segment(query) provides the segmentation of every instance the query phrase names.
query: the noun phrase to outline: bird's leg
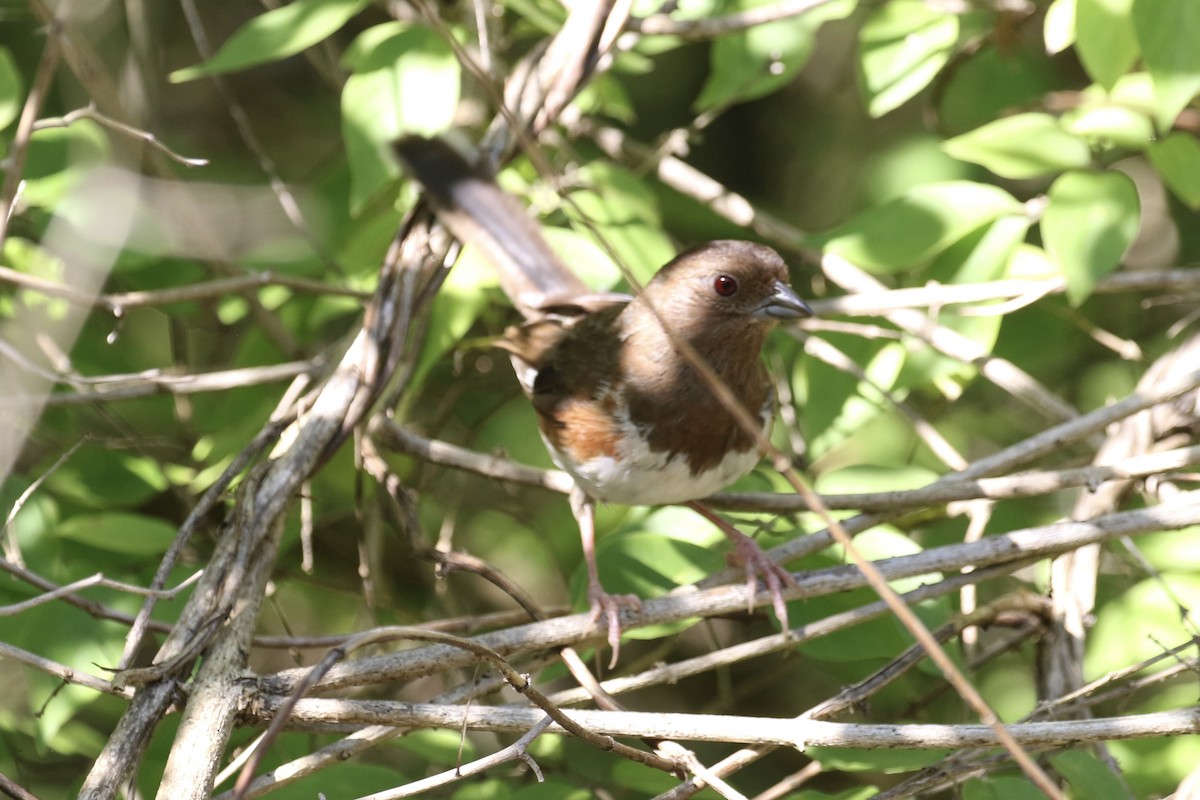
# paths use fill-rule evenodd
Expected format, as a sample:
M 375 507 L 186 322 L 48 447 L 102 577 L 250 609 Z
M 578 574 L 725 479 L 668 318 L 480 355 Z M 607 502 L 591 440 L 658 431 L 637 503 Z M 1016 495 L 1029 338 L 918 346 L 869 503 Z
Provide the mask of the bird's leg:
M 577 487 L 571 492 L 571 507 L 579 527 L 588 575 L 588 597 L 591 608 L 590 618 L 593 623 L 603 614 L 607 622 L 607 640 L 612 652 L 609 669 L 615 667 L 619 656 L 620 636 L 620 612 L 623 607 L 640 612 L 641 602 L 635 595 L 611 595 L 603 588 L 598 575 L 595 548 L 595 502 Z
M 784 632 L 790 630 L 786 605 L 782 593 L 783 587 L 796 585 L 790 573 L 770 560 L 755 540 L 744 534 L 700 502 L 690 501 L 687 506 L 717 526 L 733 545 L 734 549 L 731 561 L 744 567 L 749 598 L 747 611 L 752 611 L 757 590 L 757 576 L 761 575 L 771 596 L 775 614 Z

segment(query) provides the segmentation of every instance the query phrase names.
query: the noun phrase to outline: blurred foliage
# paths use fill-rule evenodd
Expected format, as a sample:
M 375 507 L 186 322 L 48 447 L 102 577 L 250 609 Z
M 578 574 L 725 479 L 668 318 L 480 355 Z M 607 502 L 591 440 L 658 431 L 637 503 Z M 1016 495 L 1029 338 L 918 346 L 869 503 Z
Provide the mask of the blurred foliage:
M 1113 271 L 1155 271 L 1197 261 L 1200 199 L 1200 4 L 1193 0 L 1029 0 L 1023 3 L 832 0 L 802 15 L 698 41 L 682 35 L 626 36 L 609 66 L 575 102 L 575 113 L 654 145 L 687 139 L 686 161 L 807 234 L 781 246 L 806 297 L 837 294 L 811 256 L 836 253 L 894 287 L 1062 277 L 1067 290 L 1017 310 L 979 307 L 976 317 L 935 309 L 934 318 L 992 354 L 1009 359 L 1083 411 L 1125 395 L 1195 307 L 1195 297 L 1094 293 Z M 188 22 L 173 4 L 143 4 L 143 17 L 125 17 L 126 4 L 96 0 L 67 29 L 86 38 L 120 91 L 100 97 L 95 76 L 74 74 L 70 49 L 53 78 L 23 164 L 11 158 L 18 117 L 38 76 L 47 31 L 34 13 L 8 8 L 0 22 L 0 138 L 9 193 L 23 180 L 0 263 L 33 279 L 68 280 L 52 236 L 64 226 L 113 253 L 108 293 L 164 290 L 259 271 L 368 292 L 395 229 L 417 196 L 387 152 L 397 134 L 462 127 L 475 139 L 494 111 L 495 88 L 461 63 L 482 41 L 470 3 L 414 8 L 355 0 L 298 0 L 282 4 L 204 4 L 200 15 L 216 53 L 204 59 Z M 41 360 L 59 385 L 21 450 L 4 456 L 5 557 L 60 585 L 95 574 L 147 586 L 175 530 L 201 493 L 264 424 L 287 387 L 279 380 L 202 393 L 102 399 L 105 386 L 149 386 L 151 378 L 312 360 L 337 350 L 361 315 L 354 294 L 308 292 L 291 283 L 81 315 L 77 305 L 0 282 L 4 352 L 38 352 L 28 320 L 79 321 L 78 338 Z M 856 376 L 804 355 L 801 341 L 777 333 L 765 358 L 791 396 L 796 426 L 777 425 L 776 443 L 797 453 L 822 491 L 875 491 L 921 485 L 947 470 L 884 392 L 929 420 L 968 459 L 991 453 L 1048 425 L 966 363 L 947 357 L 871 318 L 880 328 L 821 332 L 863 371 Z M 301 569 L 300 512 L 293 513 L 261 631 L 315 635 L 512 608 L 511 600 L 476 577 L 455 573 L 439 581 L 383 513 L 379 490 L 358 472 L 348 444 L 312 481 L 314 568 Z M 560 198 L 522 156 L 499 177 L 538 211 L 549 239 L 598 291 L 623 287 L 621 266 L 643 281 L 678 247 L 706 238 L 755 236 L 655 178 L 653 168 L 608 160 L 588 137 L 557 130 L 542 154 L 562 176 Z M 514 320 L 486 267 L 466 252 L 438 298 L 421 360 L 396 417 L 423 434 L 547 467 L 530 409 L 489 340 Z M 497 566 L 544 604 L 585 606 L 579 540 L 564 499 L 395 456 L 391 464 L 419 500 L 422 545 L 441 537 Z M 744 664 L 629 697 L 635 707 L 793 716 L 890 661 L 910 638 L 887 617 L 805 645 L 789 657 Z M 0 688 L 0 772 L 45 797 L 68 796 L 79 784 L 125 706 L 5 660 Z M 1120 555 L 1105 559 L 1086 675 L 1095 679 L 1190 638 L 1179 608 L 1198 601 L 1199 530 L 1150 537 L 1142 550 L 1171 590 Z M 720 569 L 724 544 L 708 524 L 678 510 L 601 508 L 600 566 L 611 589 L 652 596 Z M 504 798 L 644 797 L 670 788 L 674 780 L 568 741 L 543 737 L 533 748 L 548 782 L 506 770 L 457 785 L 439 797 Z M 54 602 L 0 619 L 0 640 L 94 675 L 119 662 L 127 627 Z M 454 766 L 458 735 L 428 731 L 403 738 L 274 796 L 359 796 Z M 943 754 L 825 750 L 808 753 L 826 773 L 793 798 L 863 798 Z M 1200 760 L 1195 737 L 1113 744 L 1123 779 L 1138 798 L 1168 794 Z M 563 22 L 564 8 L 549 0 L 515 0 L 484 8 L 493 71 L 503 72 Z M 964 710 L 931 669 L 911 672 L 849 717 L 865 721 L 963 722 Z M 623 651 L 623 663 L 688 655 L 773 630 L 765 613 L 747 623 L 722 621 L 639 630 Z M 1027 641 L 973 672 L 986 697 L 1010 721 L 1033 709 L 1034 645 Z M 877 558 L 962 539 L 964 519 L 930 514 L 869 535 L 861 543 Z M 1075 798 L 1125 797 L 1124 788 L 1093 754 L 1080 749 L 1049 759 Z M 99 164 L 122 165 L 158 180 L 159 202 L 113 193 L 101 216 L 81 188 Z M 1000 503 L 990 532 L 1046 524 L 1068 511 L 1068 496 Z M 1094 710 L 1101 715 L 1194 704 L 1194 689 L 1170 682 Z M 1020 773 L 1009 767 L 960 788 L 965 799 L 1037 796 Z M 102 121 L 64 117 L 90 105 L 208 166 L 188 168 Z M 677 21 L 771 8 L 760 0 L 684 0 L 670 6 Z M 768 788 L 807 760 L 779 752 L 734 781 L 749 792 Z M 815 619 L 871 601 L 865 590 L 791 605 L 793 620 Z M 152 794 L 168 752 L 174 721 L 161 725 L 137 781 Z M 219 526 L 216 514 L 171 575 L 173 586 L 203 565 Z M 287 762 L 332 739 L 332 735 L 286 734 L 264 765 Z M 314 662 L 319 654 L 263 650 L 252 659 L 258 671 Z M 981 586 L 984 601 L 1020 586 L 1044 590 L 1044 570 Z M 760 537 L 769 545 L 818 526 L 807 517 L 777 521 Z M 136 614 L 137 596 L 98 588 L 85 595 L 118 613 Z M 28 600 L 41 590 L 8 575 L 0 583 L 0 605 Z M 272 192 L 268 162 L 298 201 L 290 219 Z M 765 466 L 734 489 L 787 491 Z M 920 607 L 929 626 L 945 623 L 956 607 L 949 599 Z M 1134 361 L 1106 346 L 1097 329 L 1140 348 Z M 1076 446 L 1047 467 L 1084 464 L 1091 454 Z M 464 759 L 496 749 L 494 736 L 469 740 Z M 396 687 L 399 698 L 427 699 L 437 687 Z M 832 550 L 794 566 L 825 566 L 845 560 Z M 187 592 L 155 611 L 169 623 Z M 709 744 L 696 750 L 709 763 L 730 751 Z

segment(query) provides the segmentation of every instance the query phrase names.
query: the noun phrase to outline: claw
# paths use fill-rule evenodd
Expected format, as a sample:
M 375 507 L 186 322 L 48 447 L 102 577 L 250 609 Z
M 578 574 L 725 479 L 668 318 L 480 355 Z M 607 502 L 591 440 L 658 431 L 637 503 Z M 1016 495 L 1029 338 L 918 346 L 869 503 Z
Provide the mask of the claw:
M 790 630 L 786 603 L 782 595 L 784 586 L 796 586 L 795 581 L 789 572 L 770 560 L 758 544 L 751 538 L 739 532 L 736 538 L 725 532 L 734 544 L 734 552 L 729 559 L 735 564 L 740 564 L 744 567 L 748 592 L 748 611 L 753 611 L 754 603 L 757 592 L 757 579 L 760 574 L 771 596 L 773 608 L 784 633 Z
M 641 600 L 634 595 L 611 594 L 605 591 L 599 582 L 589 584 L 588 596 L 591 607 L 589 621 L 596 622 L 603 614 L 607 623 L 607 640 L 612 653 L 608 669 L 614 668 L 619 658 L 620 642 L 620 613 L 623 608 L 641 612 Z
M 759 545 L 753 539 L 741 532 L 701 503 L 691 501 L 688 506 L 716 525 L 733 544 L 734 550 L 729 559 L 732 565 L 744 566 L 748 596 L 748 612 L 752 612 L 758 590 L 757 579 L 760 574 L 771 596 L 773 609 L 784 633 L 788 633 L 790 629 L 786 603 L 783 597 L 783 586 L 796 586 L 795 580 L 788 571 L 771 561 Z

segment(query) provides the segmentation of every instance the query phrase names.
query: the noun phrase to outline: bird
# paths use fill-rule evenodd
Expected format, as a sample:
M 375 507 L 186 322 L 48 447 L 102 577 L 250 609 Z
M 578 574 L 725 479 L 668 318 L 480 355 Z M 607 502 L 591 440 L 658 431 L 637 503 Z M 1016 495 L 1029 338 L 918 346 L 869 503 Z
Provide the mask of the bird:
M 588 576 L 588 597 L 593 621 L 604 618 L 614 666 L 619 652 L 621 611 L 641 609 L 637 596 L 608 594 L 598 577 L 595 543 L 595 503 L 631 505 L 686 505 L 717 525 L 734 546 L 732 560 L 744 566 L 752 604 L 759 574 L 763 576 L 781 626 L 788 629 L 782 586 L 794 583 L 789 573 L 771 562 L 754 540 L 698 502 L 749 473 L 761 458 L 760 444 L 774 417 L 774 389 L 760 356 L 768 333 L 776 325 L 813 316 L 812 308 L 790 288 L 785 260 L 767 245 L 737 240 L 709 241 L 678 253 L 634 296 L 591 292 L 547 246 L 530 215 L 514 200 L 442 138 L 407 136 L 394 145 L 407 171 L 422 185 L 436 214 L 456 238 L 480 248 L 499 273 L 501 285 L 527 320 L 509 328 L 497 346 L 508 352 L 519 382 L 535 409 L 539 431 L 553 461 L 574 480 L 570 504 L 579 527 Z M 702 359 L 754 422 L 751 431 L 731 412 L 689 357 L 688 351 Z

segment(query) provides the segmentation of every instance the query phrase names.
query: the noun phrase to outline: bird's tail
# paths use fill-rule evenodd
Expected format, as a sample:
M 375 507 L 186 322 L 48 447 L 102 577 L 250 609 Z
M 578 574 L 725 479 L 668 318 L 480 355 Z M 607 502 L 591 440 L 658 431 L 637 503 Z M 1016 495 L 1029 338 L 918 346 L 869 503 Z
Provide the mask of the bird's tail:
M 502 289 L 526 318 L 535 318 L 558 309 L 586 306 L 586 298 L 594 296 L 578 276 L 567 267 L 550 248 L 535 221 L 514 197 L 500 189 L 491 177 L 473 166 L 452 146 L 440 138 L 407 136 L 394 143 L 395 151 L 410 174 L 424 186 L 427 199 L 444 225 L 463 243 L 479 249 L 484 257 L 497 271 Z

